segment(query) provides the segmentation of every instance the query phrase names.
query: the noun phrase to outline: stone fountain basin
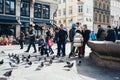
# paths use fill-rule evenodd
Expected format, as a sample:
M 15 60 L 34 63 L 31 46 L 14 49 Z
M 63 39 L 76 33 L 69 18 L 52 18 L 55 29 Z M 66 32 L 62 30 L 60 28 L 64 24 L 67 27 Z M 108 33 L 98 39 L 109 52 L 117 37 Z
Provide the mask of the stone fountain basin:
M 92 52 L 95 52 L 102 56 L 109 56 L 113 57 L 120 58 L 120 44 L 108 41 L 89 41 L 88 44 L 89 47 L 91 48 Z

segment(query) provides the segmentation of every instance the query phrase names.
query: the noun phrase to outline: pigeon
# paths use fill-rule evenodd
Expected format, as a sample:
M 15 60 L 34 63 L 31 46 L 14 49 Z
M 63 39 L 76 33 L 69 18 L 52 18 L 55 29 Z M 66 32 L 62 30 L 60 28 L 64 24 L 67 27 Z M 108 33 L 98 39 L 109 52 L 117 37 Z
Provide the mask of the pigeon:
M 70 63 L 72 64 L 68 64 L 63 67 L 72 68 L 74 64 L 75 63 Z
M 37 71 L 42 70 L 40 69 L 42 68 L 38 67 L 34 70 Z
M 21 63 L 20 62 L 19 56 L 17 56 L 16 59 L 17 62 L 15 63 L 17 64 Z
M 3 54 L 5 54 L 5 52 L 3 51 L 0 52 Z
M 8 71 L 3 74 L 5 77 L 10 77 L 12 74 L 12 70 Z
M 27 55 L 29 56 L 26 58 L 30 59 L 31 55 Z
M 81 60 L 79 60 L 77 64 L 79 67 L 81 64 Z
M 32 63 L 31 61 L 27 63 L 29 64 L 27 65 L 30 65 L 31 67 Z
M 44 58 L 44 62 L 48 61 L 47 60 L 45 56 Z
M 49 64 L 52 64 L 53 63 L 52 59 L 50 59 Z
M 37 67 L 42 67 L 40 68 L 44 67 L 44 62 L 40 62 L 42 63 Z
M 69 65 L 70 63 L 71 65 L 71 63 L 67 61 L 66 63 Z
M 50 59 L 54 60 L 56 56 L 55 55 L 51 57 L 53 58 Z
M 1 66 L 4 62 L 3 58 L 0 62 L 0 64 Z
M 15 65 L 13 65 L 10 61 L 9 64 L 11 67 L 18 67 Z

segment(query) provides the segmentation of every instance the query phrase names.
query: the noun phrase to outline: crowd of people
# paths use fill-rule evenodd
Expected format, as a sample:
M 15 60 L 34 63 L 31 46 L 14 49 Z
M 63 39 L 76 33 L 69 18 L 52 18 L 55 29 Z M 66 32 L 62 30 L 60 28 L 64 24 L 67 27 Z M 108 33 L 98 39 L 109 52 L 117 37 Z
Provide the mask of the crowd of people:
M 96 34 L 95 35 L 94 31 L 90 31 L 87 27 L 87 25 L 80 25 L 82 24 L 78 22 L 76 23 L 72 23 L 71 28 L 69 31 L 68 33 L 68 31 L 63 24 L 60 24 L 60 26 L 55 28 L 53 33 L 52 31 L 51 33 L 50 29 L 44 26 L 43 27 L 42 29 L 44 30 L 45 34 L 46 35 L 40 34 L 37 41 L 38 47 L 37 49 L 35 43 L 36 41 L 35 30 L 33 25 L 30 25 L 29 28 L 29 32 L 26 33 L 26 34 L 22 31 L 21 30 L 20 35 L 18 39 L 20 45 L 20 49 L 24 49 L 23 48 L 24 43 L 27 43 L 28 45 L 28 47 L 26 51 L 24 52 L 29 52 L 32 45 L 34 49 L 34 51 L 33 53 L 39 52 L 41 56 L 44 55 L 50 56 L 48 55 L 53 54 L 54 54 L 54 52 L 52 48 L 52 46 L 55 42 L 57 45 L 57 55 L 55 56 L 60 57 L 60 56 L 65 57 L 66 55 L 66 43 L 69 37 L 69 42 L 71 43 L 71 47 L 70 51 L 71 50 L 68 56 L 70 58 L 74 56 L 78 56 L 78 58 L 81 58 L 85 56 L 85 47 L 87 44 L 89 40 L 96 41 L 94 40 L 101 41 L 105 41 L 103 40 L 115 42 L 117 38 L 117 33 L 115 29 L 110 26 L 107 26 L 107 29 L 103 29 L 101 25 L 99 25 L 97 26 L 98 30 Z M 12 40 L 11 37 L 6 38 L 6 36 L 3 37 L 3 39 L 0 35 L 0 40 L 1 44 L 11 44 Z

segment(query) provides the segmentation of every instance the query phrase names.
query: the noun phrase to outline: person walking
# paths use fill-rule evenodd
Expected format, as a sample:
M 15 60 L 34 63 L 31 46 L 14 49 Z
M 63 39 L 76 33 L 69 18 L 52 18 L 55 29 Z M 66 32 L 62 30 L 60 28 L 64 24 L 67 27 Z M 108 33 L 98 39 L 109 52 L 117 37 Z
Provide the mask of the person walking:
M 23 32 L 24 31 L 20 31 L 20 38 L 19 42 L 20 46 L 20 49 L 23 49 L 23 44 L 25 36 Z
M 111 41 L 115 42 L 116 40 L 116 34 L 114 29 L 111 29 L 111 26 L 107 26 L 107 35 L 105 39 L 107 41 Z
M 62 57 L 66 56 L 65 49 L 66 42 L 68 35 L 66 29 L 65 30 L 63 24 L 61 24 L 60 27 L 60 29 L 57 36 L 58 44 L 58 50 L 57 57 L 60 57 L 60 50 L 62 50 Z
M 83 40 L 84 38 L 83 44 L 83 48 L 82 57 L 86 56 L 85 55 L 85 47 L 90 37 L 89 34 L 90 36 L 91 31 L 87 29 L 87 25 L 83 25 L 82 30 Z
M 35 44 L 35 31 L 32 24 L 31 26 L 30 24 L 29 29 L 30 27 L 29 34 L 29 44 L 27 50 L 24 52 L 29 52 L 31 45 L 33 46 L 34 50 L 33 54 L 34 53 L 36 53 L 37 52 Z

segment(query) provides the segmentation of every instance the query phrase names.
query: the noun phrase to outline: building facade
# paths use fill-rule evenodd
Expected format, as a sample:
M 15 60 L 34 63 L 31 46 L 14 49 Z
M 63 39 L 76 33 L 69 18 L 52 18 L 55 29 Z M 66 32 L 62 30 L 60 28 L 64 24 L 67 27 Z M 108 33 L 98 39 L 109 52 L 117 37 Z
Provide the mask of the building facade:
M 83 26 L 83 24 L 87 24 L 88 25 L 88 29 L 93 30 L 97 31 L 96 30 L 96 26 L 98 25 L 102 25 L 103 27 L 107 27 L 105 26 L 110 24 L 110 0 L 58 0 L 58 4 L 57 17 L 55 18 L 58 26 L 60 24 L 62 23 L 66 25 L 66 26 L 70 28 L 71 23 L 76 22 L 80 22 Z
M 94 20 L 93 25 L 94 23 L 93 28 L 94 29 L 92 30 L 97 31 L 97 25 L 101 25 L 104 29 L 105 27 L 106 29 L 107 25 L 110 25 L 110 0 L 94 0 L 94 12 L 93 10 L 94 16 Z
M 80 22 L 82 24 L 87 24 L 89 29 L 91 29 L 91 28 L 93 24 L 93 14 L 92 16 L 93 12 L 93 4 L 92 0 L 86 1 L 88 0 L 58 0 L 58 5 L 57 16 L 55 18 L 56 22 L 58 26 L 62 23 L 63 24 L 68 28 L 70 29 L 71 28 L 71 24 L 73 23 Z
M 51 23 L 53 23 L 53 16 L 55 15 L 53 15 L 56 10 L 57 6 L 57 4 L 55 0 L 47 1 L 49 0 L 0 0 L 0 33 L 1 31 L 0 35 L 15 35 L 13 36 L 18 37 L 20 33 L 21 30 L 26 31 L 28 31 L 29 24 L 43 24 L 43 23 L 47 25 L 45 26 L 52 26 Z
M 115 27 L 118 26 L 120 26 L 120 0 L 111 0 L 111 25 Z

